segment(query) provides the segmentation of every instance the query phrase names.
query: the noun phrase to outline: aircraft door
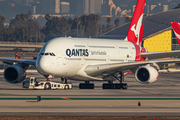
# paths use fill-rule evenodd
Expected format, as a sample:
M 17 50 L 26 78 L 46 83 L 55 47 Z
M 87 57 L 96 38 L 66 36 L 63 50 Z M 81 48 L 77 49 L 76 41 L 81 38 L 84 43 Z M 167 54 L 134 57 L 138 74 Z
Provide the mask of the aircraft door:
M 66 65 L 67 59 L 66 61 L 66 57 L 63 53 L 63 65 Z
M 135 52 L 135 47 L 133 46 L 129 46 L 129 56 L 128 60 L 134 60 L 134 59 L 136 53 Z
M 85 62 L 85 60 L 84 55 L 81 59 L 81 65 L 83 66 Z
M 65 54 L 59 54 L 61 53 L 57 54 L 57 66 L 66 65 L 67 61 L 66 59 L 67 59 Z

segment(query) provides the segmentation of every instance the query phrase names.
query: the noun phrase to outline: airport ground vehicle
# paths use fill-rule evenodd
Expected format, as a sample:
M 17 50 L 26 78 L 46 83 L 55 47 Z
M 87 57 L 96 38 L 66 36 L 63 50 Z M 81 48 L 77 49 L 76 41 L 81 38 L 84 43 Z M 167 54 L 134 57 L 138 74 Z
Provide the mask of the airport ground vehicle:
M 48 81 L 44 81 L 38 82 L 36 78 L 37 77 L 27 77 L 23 82 L 23 86 L 22 86 L 23 88 L 38 89 L 46 89 L 44 90 L 53 89 L 72 89 L 72 84 L 70 83 L 59 83 Z

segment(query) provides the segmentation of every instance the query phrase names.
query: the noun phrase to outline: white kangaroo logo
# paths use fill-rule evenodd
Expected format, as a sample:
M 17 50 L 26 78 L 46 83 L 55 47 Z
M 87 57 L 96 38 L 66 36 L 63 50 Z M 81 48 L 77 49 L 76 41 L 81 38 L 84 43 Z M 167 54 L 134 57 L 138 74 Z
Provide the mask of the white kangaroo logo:
M 139 43 L 139 36 L 142 23 L 143 15 L 143 14 L 138 18 L 140 19 L 136 22 L 138 23 L 136 23 L 132 26 L 130 30 L 133 32 L 134 32 L 136 39 L 137 37 L 137 41 L 136 41 L 138 45 Z M 125 40 L 128 41 L 128 37 L 126 37 Z M 135 27 L 136 27 L 136 28 L 135 29 Z M 129 37 L 130 37 L 130 36 L 129 35 Z
M 135 29 L 136 24 L 135 24 L 131 27 L 131 31 L 133 31 L 136 37 L 138 37 L 138 33 L 137 29 Z
M 139 19 L 137 23 L 137 25 L 135 24 L 131 27 L 131 31 L 133 31 L 135 35 L 135 36 L 137 39 L 137 44 L 139 44 L 139 36 L 142 23 L 143 15 L 144 14 L 142 14 Z M 135 28 L 136 27 L 136 30 Z
M 174 32 L 177 38 L 180 39 L 180 35 L 174 30 Z
M 176 29 L 174 29 L 174 32 L 177 38 L 180 39 L 180 34 L 177 33 L 178 30 Z M 180 24 L 179 22 L 178 25 L 175 26 L 180 26 Z

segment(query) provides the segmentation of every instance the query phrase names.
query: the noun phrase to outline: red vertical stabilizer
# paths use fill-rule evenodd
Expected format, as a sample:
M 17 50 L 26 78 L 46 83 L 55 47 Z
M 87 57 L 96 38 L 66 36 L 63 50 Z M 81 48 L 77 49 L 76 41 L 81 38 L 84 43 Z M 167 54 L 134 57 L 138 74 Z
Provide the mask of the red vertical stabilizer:
M 125 40 L 128 41 L 130 41 L 139 45 L 139 41 L 141 28 L 142 24 L 143 14 L 146 0 L 138 0 L 135 11 L 134 12 L 133 18 L 132 18 L 130 26 L 128 31 L 127 36 Z
M 171 21 L 170 23 L 171 23 L 173 29 L 177 39 L 179 45 L 180 47 L 180 23 Z

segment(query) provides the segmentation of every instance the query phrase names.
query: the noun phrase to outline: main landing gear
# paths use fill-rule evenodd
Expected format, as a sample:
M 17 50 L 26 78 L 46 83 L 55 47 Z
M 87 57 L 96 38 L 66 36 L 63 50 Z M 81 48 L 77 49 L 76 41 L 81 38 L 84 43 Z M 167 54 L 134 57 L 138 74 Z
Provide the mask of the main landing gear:
M 121 72 L 118 74 L 114 75 L 114 76 L 120 83 L 113 84 L 113 81 L 108 81 L 108 83 L 104 83 L 102 86 L 103 89 L 127 89 L 128 88 L 127 83 L 122 83 L 124 80 L 124 74 L 125 73 Z
M 79 85 L 79 89 L 94 89 L 94 84 L 93 83 L 89 83 L 89 81 L 85 81 L 85 83 L 80 83 Z

